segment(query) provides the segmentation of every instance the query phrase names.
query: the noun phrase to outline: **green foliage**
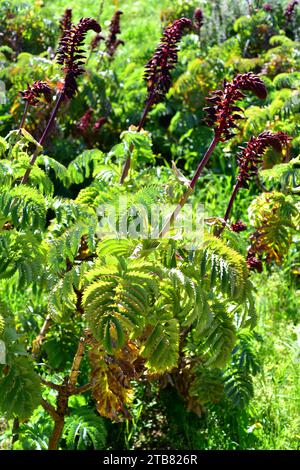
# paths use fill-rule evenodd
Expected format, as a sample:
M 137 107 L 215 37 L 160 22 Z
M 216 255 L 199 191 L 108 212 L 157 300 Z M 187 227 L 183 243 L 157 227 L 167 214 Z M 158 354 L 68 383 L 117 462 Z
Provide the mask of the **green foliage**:
M 91 384 L 92 390 L 81 398 L 69 398 L 69 410 L 59 448 L 72 450 L 97 449 L 116 446 L 110 435 L 126 440 L 126 447 L 161 446 L 187 448 L 264 448 L 272 446 L 263 434 L 266 428 L 273 436 L 272 423 L 281 428 L 275 416 L 270 378 L 274 372 L 279 415 L 282 405 L 281 386 L 290 397 L 280 365 L 280 350 L 293 350 L 287 370 L 297 383 L 293 363 L 298 359 L 297 295 L 299 271 L 298 233 L 299 229 L 299 59 L 297 38 L 300 14 L 296 13 L 291 26 L 285 24 L 281 1 L 274 1 L 272 13 L 264 11 L 260 0 L 254 12 L 246 1 L 227 3 L 183 0 L 127 4 L 122 21 L 123 51 L 110 60 L 103 49 L 105 42 L 88 58 L 87 71 L 79 80 L 77 97 L 63 103 L 44 150 L 37 142 L 44 130 L 61 83 L 61 71 L 52 56 L 60 34 L 53 21 L 63 5 L 59 0 L 26 6 L 8 2 L 1 4 L 0 80 L 6 83 L 6 98 L 0 109 L 0 139 L 0 298 L 0 334 L 7 350 L 7 364 L 1 366 L 0 407 L 6 419 L 19 418 L 22 422 L 13 449 L 46 449 L 53 423 L 41 406 L 40 376 L 57 384 L 67 383 L 79 339 L 85 337 L 85 349 L 76 386 Z M 218 145 L 190 199 L 194 207 L 203 202 L 206 211 L 204 241 L 199 238 L 197 250 L 187 250 L 186 239 L 142 240 L 139 234 L 133 240 L 131 228 L 137 228 L 134 210 L 128 217 L 122 197 L 133 210 L 142 205 L 148 210 L 159 204 L 177 203 L 183 192 L 176 176 L 187 182 L 209 145 L 212 132 L 204 122 L 207 93 L 239 73 L 254 71 L 262 76 L 269 92 L 264 106 L 257 97 L 244 97 L 245 118 L 232 141 Z M 149 59 L 160 36 L 159 16 L 163 25 L 181 15 L 191 17 L 198 6 L 204 11 L 204 24 L 199 34 L 192 30 L 183 37 L 172 86 L 165 102 L 153 106 L 141 131 L 136 129 L 145 102 L 144 65 Z M 290 148 L 284 152 L 284 164 L 275 152 L 266 152 L 262 170 L 248 192 L 240 190 L 231 216 L 250 223 L 243 234 L 233 232 L 228 225 L 219 238 L 213 234 L 226 210 L 236 172 L 237 145 L 266 128 L 272 131 L 285 131 L 292 136 Z M 25 108 L 18 93 L 35 80 L 46 80 L 53 92 L 53 102 L 29 107 L 24 131 L 16 131 Z M 260 280 L 248 270 L 246 259 L 250 243 L 257 255 L 269 263 Z M 105 204 L 115 208 L 118 227 L 125 221 L 124 238 L 118 238 L 110 225 L 101 226 Z M 294 321 L 283 335 L 285 344 L 273 343 L 269 333 L 279 341 L 270 319 L 273 314 Z M 75 4 L 73 16 L 97 15 L 99 5 Z M 132 164 L 124 186 L 119 184 L 121 169 L 128 156 Z M 101 22 L 103 35 L 114 7 L 105 3 Z M 86 132 L 78 124 L 88 108 L 93 110 L 92 120 Z M 57 393 L 45 386 L 42 397 L 56 408 Z M 293 426 L 284 445 L 296 448 Z M 27 185 L 19 184 L 27 168 L 32 168 Z M 295 395 L 289 409 L 295 417 L 299 401 Z M 105 118 L 105 126 L 97 130 L 92 126 L 99 117 Z M 164 387 L 168 384 L 169 408 L 163 404 Z M 41 152 L 33 167 L 29 166 L 33 151 Z M 284 275 L 272 261 L 281 264 L 285 255 Z M 133 30 L 130 21 L 132 17 L 139 18 Z M 152 227 L 148 212 L 143 221 Z M 262 333 L 264 345 L 254 327 Z M 268 406 L 262 393 L 267 390 Z M 262 181 L 267 187 L 261 196 Z M 282 298 L 274 300 L 277 290 Z M 255 297 L 259 315 L 255 312 Z
M 44 342 L 42 346 L 42 350 L 44 357 L 46 357 L 48 362 L 51 366 L 52 370 L 61 370 L 70 365 L 71 359 L 74 355 L 76 351 L 77 343 L 77 339 L 74 330 L 72 331 L 71 327 L 64 323 L 61 327 L 57 327 L 52 329 L 51 333 L 48 337 Z
M 37 163 L 45 166 L 45 170 L 48 174 L 51 170 L 53 170 L 57 179 L 61 182 L 67 187 L 70 183 L 70 178 L 72 174 L 71 168 L 69 172 L 68 173 L 68 169 L 62 164 L 56 160 L 50 157 L 45 155 L 38 156 Z
M 91 224 L 87 225 L 83 221 L 79 221 L 66 230 L 58 237 L 54 239 L 49 254 L 54 270 L 59 271 L 66 269 L 68 263 L 73 263 L 83 242 L 83 236 L 86 240 L 87 246 L 92 251 L 94 247 L 95 219 L 89 218 Z
M 230 376 L 226 378 L 225 385 L 225 391 L 228 397 L 233 403 L 236 406 L 245 406 L 250 400 L 254 394 L 252 379 L 244 374 L 237 371 L 234 371 Z
M 58 280 L 55 278 L 56 283 L 52 286 L 50 294 L 48 298 L 48 311 L 52 318 L 58 322 L 60 318 L 70 318 L 70 315 L 75 312 L 78 307 L 78 298 L 76 292 L 78 293 L 82 287 L 82 279 L 84 272 L 88 269 L 88 265 L 84 263 L 80 265 L 75 266 L 64 274 L 64 276 Z
M 8 145 L 5 139 L 1 137 L 0 138 L 0 156 L 2 157 L 4 155 L 8 148 Z
M 112 353 L 114 349 L 120 348 L 124 344 L 125 331 L 132 328 L 141 328 L 145 323 L 145 314 L 149 309 L 151 297 L 157 292 L 157 282 L 155 278 L 152 274 L 153 267 L 142 262 L 133 260 L 128 262 L 123 258 L 116 259 L 110 258 L 108 267 L 102 267 L 102 263 L 87 274 L 87 278 L 89 285 L 86 289 L 83 298 L 83 305 L 87 322 L 96 338 L 100 340 L 108 352 Z
M 236 329 L 232 317 L 227 312 L 222 304 L 215 304 L 213 307 L 211 324 L 204 332 L 202 340 L 201 348 L 203 352 L 205 360 L 205 364 L 210 367 L 223 368 L 228 361 L 236 341 Z
M 253 201 L 249 209 L 249 215 L 251 223 L 255 227 L 255 231 L 252 236 L 252 245 L 257 252 L 264 254 L 268 262 L 273 261 L 280 264 L 284 256 L 288 251 L 292 243 L 294 233 L 298 230 L 300 221 L 299 216 L 299 210 L 297 204 L 297 200 L 292 196 L 275 191 L 264 193 Z
M 3 20 L 1 27 L 1 32 L 3 36 L 3 44 L 11 47 L 16 52 L 21 49 L 37 53 L 44 51 L 48 47 L 54 45 L 57 32 L 57 24 L 52 20 L 44 18 L 42 4 L 37 3 L 31 4 L 30 3 L 8 2 L 5 1 L 1 3 L 1 16 Z M 9 34 L 10 31 L 14 31 L 14 35 Z
M 103 155 L 101 151 L 94 149 L 96 150 L 88 150 L 84 152 L 73 160 L 68 167 L 68 173 L 70 177 L 71 182 L 78 184 L 83 182 L 85 178 L 89 178 L 93 173 L 97 163 L 102 161 Z
M 199 254 L 199 259 L 200 271 L 199 273 L 201 278 L 208 277 L 208 284 L 210 289 L 213 289 L 217 284 L 221 287 L 221 291 L 225 294 L 226 293 L 230 299 L 242 301 L 246 299 L 248 283 L 247 285 L 248 272 L 245 260 L 239 253 L 227 245 L 221 240 L 215 237 L 210 236 L 206 236 L 203 248 L 203 252 Z
M 41 275 L 43 266 L 45 262 L 45 250 L 38 244 L 38 240 L 33 234 L 11 231 L 1 232 L 0 239 L 1 253 L 0 278 L 5 279 L 10 278 L 16 274 L 17 285 L 27 285 L 42 279 Z
M 24 357 L 17 357 L 9 367 L 8 372 L 4 372 L 2 367 L 0 382 L 0 410 L 9 418 L 16 416 L 20 417 L 22 419 L 29 418 L 34 410 L 39 404 L 41 397 L 41 392 L 40 381 L 34 370 L 33 364 Z
M 0 215 L 1 219 L 10 220 L 16 228 L 24 229 L 31 227 L 33 231 L 37 228 L 43 228 L 46 216 L 46 205 L 43 196 L 34 188 L 29 188 L 25 186 L 18 186 L 20 187 L 15 187 L 10 190 L 5 190 L 1 193 L 0 200 Z
M 222 375 L 220 369 L 211 369 L 200 367 L 199 366 L 195 372 L 195 378 L 190 389 L 190 396 L 197 400 L 202 404 L 212 403 L 216 403 L 220 401 L 223 395 L 224 391 L 224 387 L 222 381 Z
M 95 414 L 90 408 L 82 408 L 74 409 L 73 408 L 71 416 L 67 418 L 64 430 L 64 437 L 66 440 L 66 445 L 68 450 L 88 450 L 86 449 L 100 450 L 105 448 L 107 433 L 103 419 Z
M 1 336 L 4 330 L 5 325 L 5 321 L 2 315 L 0 313 L 0 336 Z
M 177 365 L 179 344 L 179 325 L 177 320 L 173 318 L 165 320 L 161 319 L 149 333 L 149 335 L 141 351 L 141 355 L 147 359 L 146 365 L 150 371 L 152 370 L 156 372 L 164 372 L 171 369 Z
M 270 182 L 276 185 L 276 184 L 281 183 L 281 188 L 285 191 L 290 191 L 296 193 L 300 185 L 300 160 L 298 156 L 287 163 L 275 165 L 270 169 L 261 171 L 261 176 L 266 182 Z

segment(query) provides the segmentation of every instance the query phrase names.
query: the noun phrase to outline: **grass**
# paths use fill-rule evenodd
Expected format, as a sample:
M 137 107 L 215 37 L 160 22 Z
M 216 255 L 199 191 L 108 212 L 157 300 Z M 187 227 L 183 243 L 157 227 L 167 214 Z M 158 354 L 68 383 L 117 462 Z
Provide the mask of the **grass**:
M 258 287 L 257 300 L 259 320 L 258 332 L 262 334 L 263 340 L 261 350 L 261 355 L 264 366 L 264 373 L 257 381 L 255 385 L 256 395 L 251 405 L 254 411 L 254 416 L 259 426 L 253 430 L 257 435 L 260 441 L 260 448 L 267 449 L 300 449 L 300 443 L 300 329 L 299 320 L 300 302 L 299 293 L 289 280 L 285 279 L 279 270 L 272 275 L 257 280 Z

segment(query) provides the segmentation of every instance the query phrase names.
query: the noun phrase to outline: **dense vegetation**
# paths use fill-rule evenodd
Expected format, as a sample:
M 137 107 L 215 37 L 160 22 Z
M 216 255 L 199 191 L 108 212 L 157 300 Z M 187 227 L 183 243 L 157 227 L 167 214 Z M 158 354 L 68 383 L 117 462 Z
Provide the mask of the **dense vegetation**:
M 299 305 L 300 259 L 299 245 L 300 141 L 300 80 L 299 63 L 300 8 L 297 1 L 174 0 L 82 1 L 69 0 L 27 1 L 0 1 L 0 262 L 0 449 L 298 449 L 300 440 L 300 348 Z M 178 232 L 178 226 L 193 217 L 201 219 L 196 228 Z M 150 218 L 152 208 L 166 208 L 165 217 Z M 114 211 L 115 230 L 107 216 L 107 208 Z M 153 237 L 141 237 L 145 226 L 155 233 Z

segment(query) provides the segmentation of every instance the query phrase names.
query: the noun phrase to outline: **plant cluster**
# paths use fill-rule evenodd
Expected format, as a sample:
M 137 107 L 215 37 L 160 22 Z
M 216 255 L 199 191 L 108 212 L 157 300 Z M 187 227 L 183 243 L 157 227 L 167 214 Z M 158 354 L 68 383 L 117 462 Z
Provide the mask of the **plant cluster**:
M 141 83 L 137 96 L 134 64 L 131 79 L 127 68 L 117 76 L 120 65 L 119 44 L 125 52 L 128 41 L 119 40 L 121 11 L 115 11 L 105 40 L 98 20 L 88 17 L 74 24 L 72 9 L 66 9 L 56 35 L 57 51 L 37 58 L 15 49 L 16 57 L 11 64 L 4 48 L 0 76 L 8 82 L 8 102 L 3 105 L 6 113 L 11 113 L 0 140 L 0 339 L 5 347 L 5 358 L 0 367 L 0 411 L 13 422 L 13 448 L 36 448 L 100 449 L 106 446 L 107 422 L 126 423 L 129 444 L 140 409 L 135 401 L 142 389 L 171 390 L 181 401 L 181 407 L 202 419 L 208 407 L 225 404 L 238 417 L 237 408 L 245 411 L 254 394 L 255 381 L 262 367 L 255 350 L 259 337 L 255 331 L 258 320 L 255 304 L 254 276 L 265 276 L 298 252 L 295 244 L 300 227 L 299 208 L 299 105 L 296 40 L 278 29 L 280 22 L 268 22 L 262 41 L 243 42 L 273 10 L 261 4 L 245 18 L 237 19 L 233 29 L 237 33 L 220 45 L 203 46 L 207 9 L 195 5 L 186 17 L 175 18 L 165 28 L 158 46 L 147 55 L 142 87 L 142 67 L 138 67 Z M 188 203 L 207 202 L 203 235 L 196 231 L 191 249 L 189 232 L 178 238 L 173 228 Z M 156 237 L 143 239 L 135 218 L 140 206 L 146 207 L 176 205 L 156 226 L 148 211 L 144 218 L 150 228 L 158 229 Z M 122 237 L 112 231 L 105 216 L 105 208 L 113 207 L 117 226 L 124 229 Z M 284 12 L 290 24 L 298 2 L 292 2 Z M 121 106 L 118 100 L 127 90 L 130 104 Z M 85 44 L 89 32 L 94 32 L 88 57 Z M 125 197 L 131 210 L 129 216 L 122 204 Z M 257 56 L 257 51 L 265 41 L 267 48 Z M 103 43 L 108 58 L 99 52 Z M 132 225 L 136 228 L 136 237 L 131 237 Z M 10 73 L 23 70 L 18 76 Z

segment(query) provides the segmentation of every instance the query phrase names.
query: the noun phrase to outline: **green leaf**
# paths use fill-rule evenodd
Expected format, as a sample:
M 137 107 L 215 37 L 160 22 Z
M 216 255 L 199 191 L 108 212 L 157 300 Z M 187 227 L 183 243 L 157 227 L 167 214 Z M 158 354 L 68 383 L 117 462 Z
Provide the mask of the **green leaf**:
M 30 417 L 34 410 L 39 405 L 41 398 L 41 389 L 39 377 L 37 375 L 34 371 L 33 365 L 29 358 L 25 357 L 17 357 L 9 367 L 7 375 L 2 374 L 0 381 L 0 408 L 2 413 L 8 418 L 16 416 L 21 419 L 25 419 Z
M 177 366 L 179 350 L 179 324 L 177 320 L 171 317 L 169 320 L 163 320 L 156 324 L 149 335 L 141 350 L 141 355 L 147 359 L 146 365 L 150 371 L 150 372 L 161 373 L 171 369 Z

